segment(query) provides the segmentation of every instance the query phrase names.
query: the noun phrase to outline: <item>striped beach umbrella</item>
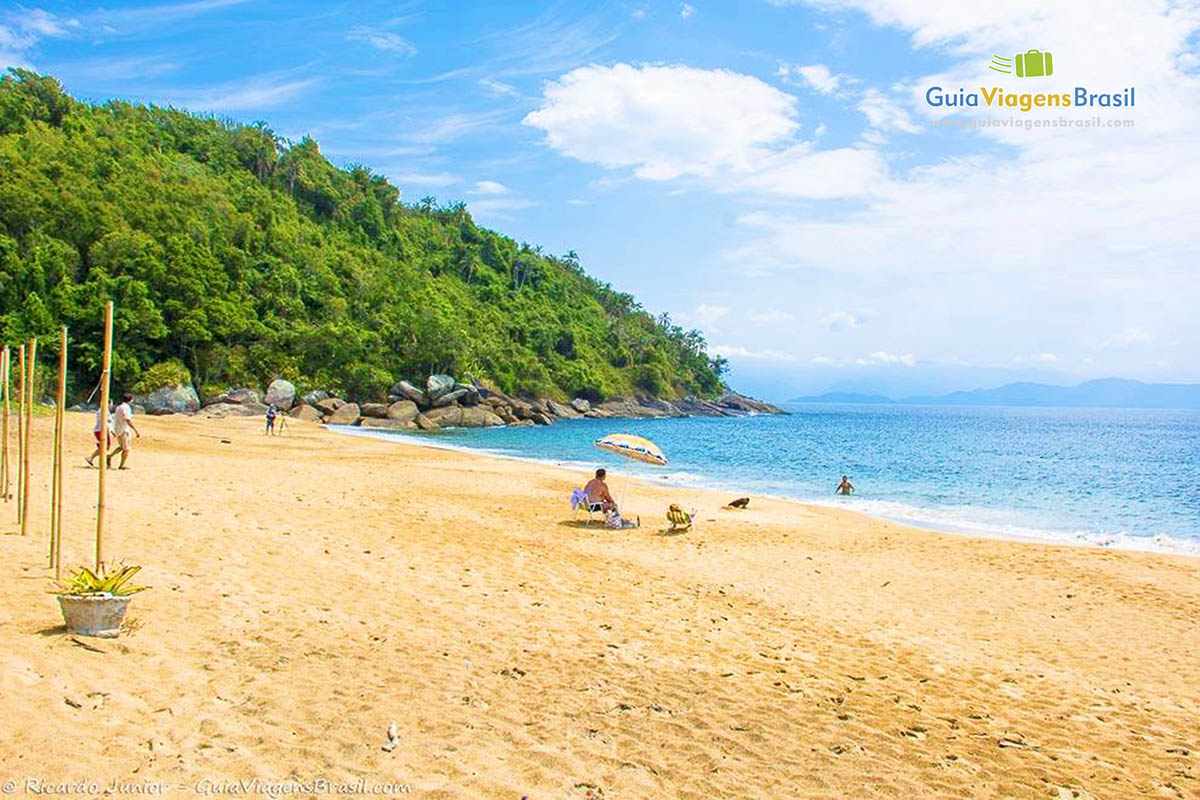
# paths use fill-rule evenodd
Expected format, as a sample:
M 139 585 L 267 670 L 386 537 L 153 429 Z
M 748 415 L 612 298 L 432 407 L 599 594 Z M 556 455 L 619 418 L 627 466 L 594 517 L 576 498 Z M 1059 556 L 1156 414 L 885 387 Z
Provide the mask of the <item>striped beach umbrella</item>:
M 639 436 L 624 434 L 609 434 L 595 441 L 595 446 L 618 455 L 658 466 L 667 466 L 668 460 L 659 447 L 649 440 Z

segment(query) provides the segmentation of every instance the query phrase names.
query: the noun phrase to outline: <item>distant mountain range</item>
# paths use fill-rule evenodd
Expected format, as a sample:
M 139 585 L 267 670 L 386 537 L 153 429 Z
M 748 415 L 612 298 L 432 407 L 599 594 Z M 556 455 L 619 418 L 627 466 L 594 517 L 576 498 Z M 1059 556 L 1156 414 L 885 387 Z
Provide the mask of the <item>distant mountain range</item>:
M 832 392 L 820 395 L 794 398 L 784 405 L 826 404 L 894 404 L 927 405 L 1124 408 L 1170 408 L 1189 409 L 1200 408 L 1200 384 L 1152 384 L 1134 380 L 1110 378 L 1089 381 L 1073 386 L 1061 386 L 1026 382 L 1006 384 L 997 388 L 955 392 L 936 396 L 913 396 L 895 399 L 875 394 Z

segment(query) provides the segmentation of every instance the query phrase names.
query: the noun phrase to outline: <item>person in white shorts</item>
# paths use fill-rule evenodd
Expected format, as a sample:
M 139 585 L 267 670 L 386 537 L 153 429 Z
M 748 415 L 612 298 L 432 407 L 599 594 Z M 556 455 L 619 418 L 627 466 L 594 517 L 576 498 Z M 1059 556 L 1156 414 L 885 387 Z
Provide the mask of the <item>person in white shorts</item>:
M 131 434 L 140 439 L 140 435 L 133 423 L 132 395 L 127 393 L 122 396 L 122 401 L 116 408 L 113 415 L 113 433 L 117 440 L 117 448 L 107 455 L 107 464 L 111 467 L 113 458 L 119 450 L 121 457 L 118 469 L 126 469 L 126 461 L 131 448 Z

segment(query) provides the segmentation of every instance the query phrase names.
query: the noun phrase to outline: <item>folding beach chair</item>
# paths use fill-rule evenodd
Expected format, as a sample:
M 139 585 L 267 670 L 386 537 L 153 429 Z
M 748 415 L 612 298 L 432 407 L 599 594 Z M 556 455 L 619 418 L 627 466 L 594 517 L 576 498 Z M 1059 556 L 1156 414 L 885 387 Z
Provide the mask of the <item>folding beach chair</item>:
M 574 512 L 574 518 L 577 519 L 581 510 L 587 515 L 587 524 L 590 526 L 598 514 L 602 523 L 604 516 L 599 503 L 593 503 L 589 502 L 585 491 L 581 488 L 576 487 L 573 491 L 570 500 L 570 504 Z
M 690 512 L 685 512 L 676 504 L 671 504 L 666 515 L 670 525 L 668 532 L 683 532 L 688 530 L 693 526 L 694 522 L 695 511 Z

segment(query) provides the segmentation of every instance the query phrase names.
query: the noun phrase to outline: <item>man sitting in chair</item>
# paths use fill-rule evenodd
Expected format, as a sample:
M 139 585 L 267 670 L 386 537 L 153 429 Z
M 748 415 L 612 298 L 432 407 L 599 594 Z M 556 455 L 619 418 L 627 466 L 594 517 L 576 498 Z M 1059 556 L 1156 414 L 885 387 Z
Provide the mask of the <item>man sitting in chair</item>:
M 606 471 L 602 468 L 596 470 L 595 477 L 586 484 L 584 489 L 589 507 L 592 511 L 600 511 L 606 513 L 617 510 L 617 505 L 613 499 L 605 482 Z

